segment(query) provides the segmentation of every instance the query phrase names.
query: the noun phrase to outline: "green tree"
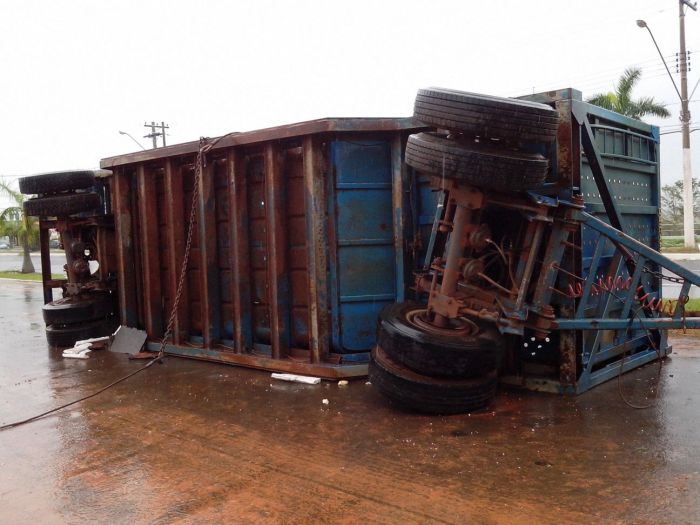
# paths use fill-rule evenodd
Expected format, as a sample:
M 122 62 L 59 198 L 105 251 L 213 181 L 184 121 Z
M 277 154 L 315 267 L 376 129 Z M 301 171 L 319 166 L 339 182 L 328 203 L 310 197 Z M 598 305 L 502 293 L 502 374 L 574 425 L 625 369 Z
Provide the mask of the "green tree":
M 618 81 L 614 91 L 606 93 L 599 93 L 587 99 L 587 102 L 595 105 L 636 119 L 640 119 L 646 115 L 650 115 L 660 117 L 669 117 L 670 113 L 666 108 L 665 104 L 657 102 L 651 97 L 643 97 L 637 100 L 633 100 L 632 95 L 632 91 L 640 78 L 642 73 L 641 69 L 633 67 L 626 69 Z
M 660 218 L 663 225 L 669 227 L 674 230 L 678 230 L 678 234 L 682 234 L 683 228 L 683 212 L 684 208 L 683 201 L 683 180 L 678 180 L 669 185 L 664 185 L 661 189 L 661 197 Z M 696 218 L 700 216 L 700 185 L 697 178 L 693 178 L 693 191 L 694 215 Z
M 0 213 L 0 235 L 5 235 L 16 238 L 21 245 L 23 250 L 23 260 L 21 273 L 34 273 L 35 269 L 30 256 L 30 251 L 31 245 L 37 242 L 39 235 L 39 229 L 38 222 L 35 218 L 27 216 L 23 213 L 23 209 L 24 195 L 15 190 L 6 183 L 0 182 L 0 194 L 3 194 L 15 201 L 16 205 L 8 207 Z

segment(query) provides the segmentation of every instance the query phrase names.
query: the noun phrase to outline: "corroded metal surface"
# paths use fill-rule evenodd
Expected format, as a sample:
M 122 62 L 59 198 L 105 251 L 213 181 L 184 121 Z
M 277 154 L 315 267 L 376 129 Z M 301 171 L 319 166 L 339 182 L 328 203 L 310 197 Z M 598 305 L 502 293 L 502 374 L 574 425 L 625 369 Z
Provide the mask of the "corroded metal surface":
M 114 172 L 111 185 L 116 235 L 116 272 L 119 280 L 118 285 L 118 299 L 121 322 L 130 326 L 135 326 L 139 315 L 137 298 L 135 256 L 134 251 L 132 205 L 131 190 L 132 178 L 126 170 L 120 169 Z
M 407 133 L 414 130 L 411 119 L 327 119 L 225 137 L 209 151 L 199 184 L 192 250 L 183 297 L 168 350 L 179 355 L 251 366 L 319 374 L 327 378 L 364 375 L 369 351 L 374 342 L 375 317 L 384 305 L 403 295 L 408 271 L 404 269 L 404 240 L 408 200 L 402 151 Z M 182 258 L 193 191 L 193 143 L 103 161 L 118 166 L 111 181 L 118 237 L 117 269 L 122 323 L 146 329 L 151 343 L 159 342 L 163 335 L 163 319 L 169 318 Z
M 218 143 L 216 149 L 287 139 L 320 133 L 351 132 L 385 132 L 423 128 L 411 118 L 326 118 L 316 120 L 234 134 Z M 102 168 L 106 168 L 167 157 L 197 154 L 199 141 L 193 141 L 176 145 L 151 150 L 147 150 L 103 159 L 100 164 Z

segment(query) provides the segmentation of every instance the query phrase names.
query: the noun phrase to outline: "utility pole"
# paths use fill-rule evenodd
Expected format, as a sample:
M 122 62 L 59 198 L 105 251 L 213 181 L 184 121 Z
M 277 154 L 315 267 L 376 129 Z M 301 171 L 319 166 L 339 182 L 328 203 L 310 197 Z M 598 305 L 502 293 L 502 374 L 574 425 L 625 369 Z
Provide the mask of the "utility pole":
M 690 124 L 691 118 L 689 107 L 687 80 L 688 67 L 685 37 L 685 16 L 684 7 L 688 6 L 696 12 L 698 3 L 692 3 L 688 0 L 679 0 L 680 49 L 680 58 L 681 106 L 681 113 L 683 160 L 683 191 L 684 213 L 684 247 L 697 250 L 694 227 L 694 209 L 692 179 L 692 169 L 690 143 Z
M 161 135 L 162 139 L 163 147 L 167 146 L 166 145 L 166 135 L 165 130 L 170 128 L 162 121 L 160 125 L 156 124 L 153 120 L 150 124 L 144 122 L 144 127 L 151 128 L 151 132 L 143 137 L 146 138 L 152 138 L 153 148 L 154 149 L 158 147 L 157 142 L 157 137 Z M 160 127 L 160 132 L 155 130 Z

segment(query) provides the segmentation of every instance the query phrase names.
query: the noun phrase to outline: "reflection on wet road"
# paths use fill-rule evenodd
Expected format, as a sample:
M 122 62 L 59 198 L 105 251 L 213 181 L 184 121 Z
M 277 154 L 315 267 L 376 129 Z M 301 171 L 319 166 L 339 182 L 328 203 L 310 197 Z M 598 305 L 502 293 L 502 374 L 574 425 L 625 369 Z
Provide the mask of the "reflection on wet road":
M 621 401 L 614 381 L 576 398 L 513 391 L 500 393 L 490 412 L 468 416 L 430 417 L 396 411 L 362 379 L 342 388 L 331 382 L 316 386 L 270 382 L 268 373 L 188 360 L 172 358 L 99 396 L 53 417 L 0 433 L 0 514 L 4 523 L 216 523 L 220 522 L 355 523 L 695 523 L 700 511 L 700 455 L 698 451 L 700 383 L 700 351 L 697 337 L 674 336 L 675 354 L 664 363 L 653 409 L 631 410 Z M 0 323 L 3 345 L 0 354 L 0 423 L 18 419 L 80 396 L 141 365 L 104 351 L 85 361 L 62 359 L 44 344 L 40 286 L 2 281 L 0 285 Z M 627 396 L 642 403 L 656 382 L 656 363 L 623 377 L 622 386 Z

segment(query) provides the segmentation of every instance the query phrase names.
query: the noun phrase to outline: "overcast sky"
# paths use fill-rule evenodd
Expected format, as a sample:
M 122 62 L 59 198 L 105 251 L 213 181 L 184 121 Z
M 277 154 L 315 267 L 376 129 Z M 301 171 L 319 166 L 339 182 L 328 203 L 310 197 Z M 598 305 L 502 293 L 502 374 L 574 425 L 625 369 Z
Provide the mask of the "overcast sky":
M 666 103 L 674 116 L 665 120 L 648 119 L 666 131 L 678 129 L 679 102 L 647 31 L 636 26 L 635 19 L 646 19 L 673 71 L 679 46 L 677 0 L 497 1 L 251 1 L 62 1 L 0 0 L 0 174 L 6 182 L 19 175 L 78 167 L 96 167 L 102 157 L 133 151 L 138 147 L 118 130 L 129 132 L 149 148 L 143 121 L 162 120 L 170 125 L 168 144 L 224 134 L 324 117 L 410 116 L 417 88 L 436 86 L 507 96 L 572 86 L 583 91 L 585 96 L 611 89 L 624 68 L 637 64 L 644 70 L 635 95 L 650 95 Z M 667 183 L 682 178 L 680 133 L 662 136 L 662 182 Z M 690 90 L 700 77 L 700 13 L 688 10 L 686 19 L 687 47 L 699 55 L 691 60 Z M 695 174 L 700 175 L 700 132 L 691 134 Z M 690 104 L 694 122 L 700 122 L 700 104 Z

